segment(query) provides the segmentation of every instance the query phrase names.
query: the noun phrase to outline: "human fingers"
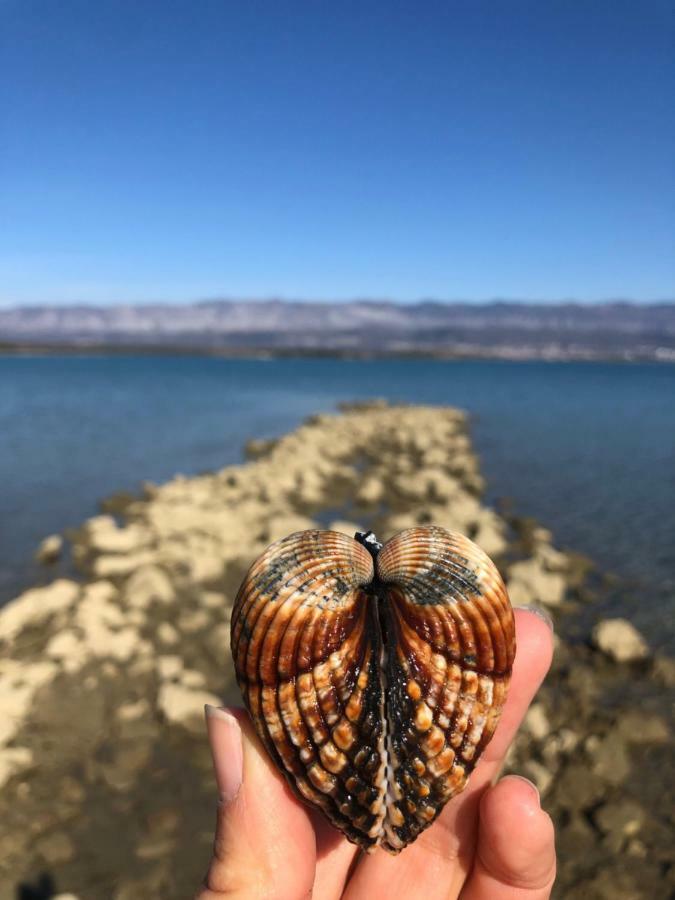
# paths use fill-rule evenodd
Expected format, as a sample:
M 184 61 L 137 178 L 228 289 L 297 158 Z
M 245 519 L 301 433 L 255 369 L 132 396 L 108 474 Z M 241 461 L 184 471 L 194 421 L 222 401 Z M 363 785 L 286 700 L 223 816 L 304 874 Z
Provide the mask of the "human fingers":
M 507 776 L 495 786 L 487 790 L 481 799 L 477 848 L 473 869 L 460 895 L 461 900 L 548 900 L 554 882 L 556 862 L 553 825 L 549 815 L 540 808 L 538 789 L 528 781 L 518 776 Z
M 448 803 L 435 823 L 398 857 L 393 857 L 380 850 L 362 859 L 349 883 L 346 897 L 350 900 L 358 900 L 371 896 L 385 896 L 390 900 L 419 895 L 431 900 L 457 897 L 472 865 L 477 831 L 478 812 L 481 795 L 500 770 L 505 755 L 530 703 L 550 666 L 552 655 L 552 630 L 546 621 L 529 610 L 515 610 L 517 650 L 509 693 L 498 728 L 464 791 Z
M 311 895 L 314 880 L 316 850 L 314 832 L 306 811 L 292 796 L 283 778 L 275 769 L 242 710 L 229 710 L 206 706 L 207 727 L 220 799 L 218 807 L 213 855 L 203 886 L 197 895 L 197 900 L 252 900 L 263 897 L 267 900 L 300 900 Z

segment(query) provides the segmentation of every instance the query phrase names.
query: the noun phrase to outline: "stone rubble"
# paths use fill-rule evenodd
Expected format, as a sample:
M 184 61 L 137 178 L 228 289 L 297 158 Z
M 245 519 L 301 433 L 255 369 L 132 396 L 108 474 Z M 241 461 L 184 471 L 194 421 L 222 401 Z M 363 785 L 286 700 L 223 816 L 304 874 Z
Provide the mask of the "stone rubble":
M 505 576 L 514 605 L 541 605 L 555 616 L 558 633 L 553 671 L 530 710 L 509 755 L 508 767 L 533 779 L 557 824 L 560 867 L 555 897 L 594 900 L 663 897 L 675 888 L 672 842 L 673 813 L 664 790 L 674 766 L 668 752 L 672 731 L 673 660 L 653 656 L 640 634 L 625 620 L 598 622 L 592 634 L 579 636 L 574 611 L 588 591 L 583 585 L 587 565 L 553 547 L 551 533 L 533 523 L 501 516 L 480 502 L 484 483 L 468 438 L 466 415 L 450 408 L 393 407 L 377 402 L 344 407 L 339 415 L 318 415 L 279 440 L 248 442 L 248 463 L 188 479 L 180 476 L 163 485 L 146 485 L 142 497 L 118 497 L 71 535 L 72 555 L 82 575 L 26 591 L 0 613 L 0 900 L 14 900 L 19 886 L 52 885 L 50 896 L 120 900 L 189 897 L 204 874 L 213 836 L 214 786 L 203 721 L 203 704 L 240 703 L 229 655 L 229 616 L 236 590 L 249 564 L 271 541 L 301 528 L 328 527 L 350 534 L 371 527 L 382 539 L 415 523 L 433 522 L 469 535 L 494 557 Z

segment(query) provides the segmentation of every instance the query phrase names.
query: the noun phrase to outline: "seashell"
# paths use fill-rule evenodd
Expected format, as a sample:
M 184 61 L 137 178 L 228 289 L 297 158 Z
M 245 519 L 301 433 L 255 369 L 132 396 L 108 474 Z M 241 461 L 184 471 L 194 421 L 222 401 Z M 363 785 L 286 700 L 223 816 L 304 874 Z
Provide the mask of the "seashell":
M 435 526 L 419 526 L 402 531 L 382 546 L 370 532 L 352 537 L 332 531 L 299 531 L 273 544 L 253 563 L 238 593 L 232 615 L 231 645 L 238 682 L 259 737 L 297 795 L 322 812 L 347 838 L 369 852 L 378 846 L 397 854 L 435 820 L 447 801 L 462 790 L 495 730 L 506 698 L 516 646 L 513 614 L 504 583 L 488 556 L 466 537 Z

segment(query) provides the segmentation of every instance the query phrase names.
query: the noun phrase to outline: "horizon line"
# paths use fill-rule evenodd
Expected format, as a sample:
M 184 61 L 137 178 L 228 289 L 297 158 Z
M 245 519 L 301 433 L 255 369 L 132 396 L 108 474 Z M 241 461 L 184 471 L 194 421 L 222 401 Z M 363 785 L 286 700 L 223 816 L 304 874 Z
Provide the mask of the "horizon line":
M 399 306 L 411 306 L 429 303 L 441 305 L 468 305 L 481 306 L 503 304 L 546 306 L 574 305 L 579 306 L 602 306 L 619 304 L 640 306 L 675 305 L 675 297 L 638 300 L 626 297 L 607 297 L 602 299 L 588 300 L 569 297 L 554 299 L 507 297 L 442 299 L 434 297 L 421 297 L 409 300 L 371 296 L 343 298 L 309 297 L 295 297 L 275 295 L 253 297 L 249 296 L 214 295 L 205 297 L 171 301 L 159 299 L 127 301 L 123 300 L 99 301 L 39 301 L 21 302 L 0 300 L 0 311 L 24 310 L 49 308 L 54 309 L 85 308 L 154 307 L 163 306 L 186 307 L 212 303 L 239 303 L 262 304 L 272 303 L 289 304 L 387 304 Z

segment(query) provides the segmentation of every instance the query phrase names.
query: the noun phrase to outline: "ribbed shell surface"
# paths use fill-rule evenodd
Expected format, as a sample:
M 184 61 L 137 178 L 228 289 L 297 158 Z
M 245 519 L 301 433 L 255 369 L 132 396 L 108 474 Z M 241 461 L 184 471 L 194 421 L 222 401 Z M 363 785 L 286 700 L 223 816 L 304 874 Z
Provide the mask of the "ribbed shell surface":
M 239 685 L 259 736 L 297 795 L 320 809 L 347 837 L 368 851 L 379 845 L 396 854 L 434 821 L 446 802 L 462 789 L 495 729 L 506 698 L 515 649 L 514 618 L 503 581 L 487 555 L 467 538 L 434 526 L 420 526 L 399 533 L 372 555 L 362 544 L 344 534 L 326 531 L 301 531 L 271 545 L 251 567 L 237 595 L 232 618 L 232 651 Z

